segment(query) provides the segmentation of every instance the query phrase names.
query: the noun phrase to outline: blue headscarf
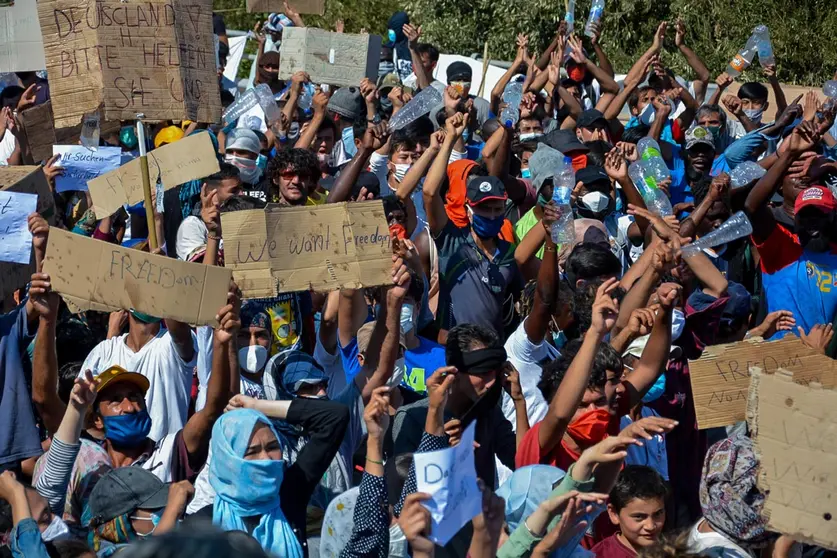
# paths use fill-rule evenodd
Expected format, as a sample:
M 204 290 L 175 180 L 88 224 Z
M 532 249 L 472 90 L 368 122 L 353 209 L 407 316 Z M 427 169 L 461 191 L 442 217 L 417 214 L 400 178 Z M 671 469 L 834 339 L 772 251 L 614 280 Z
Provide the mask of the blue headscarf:
M 259 523 L 252 535 L 266 551 L 277 556 L 293 558 L 302 558 L 303 554 L 301 546 L 281 509 L 280 502 L 280 490 L 285 470 L 285 460 L 244 460 L 244 455 L 254 428 L 260 422 L 268 426 L 281 443 L 282 438 L 265 415 L 250 409 L 238 409 L 222 415 L 216 422 L 212 430 L 209 481 L 216 494 L 213 512 L 213 522 L 225 531 L 238 530 L 247 532 L 243 517 L 260 516 Z
M 517 469 L 505 483 L 498 488 L 497 495 L 505 499 L 505 518 L 507 523 L 512 531 L 536 509 L 540 504 L 548 498 L 554 487 L 566 474 L 562 469 L 547 465 L 532 465 Z

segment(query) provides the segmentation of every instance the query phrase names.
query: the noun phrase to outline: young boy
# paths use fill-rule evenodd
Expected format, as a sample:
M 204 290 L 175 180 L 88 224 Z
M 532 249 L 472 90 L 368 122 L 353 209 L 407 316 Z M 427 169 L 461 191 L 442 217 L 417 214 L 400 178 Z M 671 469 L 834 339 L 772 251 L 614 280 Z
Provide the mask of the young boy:
M 615 486 L 611 491 L 608 506 L 608 513 L 610 520 L 618 529 L 617 533 L 603 540 L 593 547 L 592 551 L 597 557 L 610 558 L 635 558 L 639 551 L 654 544 L 658 541 L 666 519 L 665 503 L 668 491 L 665 481 L 655 470 L 649 467 L 635 465 L 625 467 L 620 473 Z

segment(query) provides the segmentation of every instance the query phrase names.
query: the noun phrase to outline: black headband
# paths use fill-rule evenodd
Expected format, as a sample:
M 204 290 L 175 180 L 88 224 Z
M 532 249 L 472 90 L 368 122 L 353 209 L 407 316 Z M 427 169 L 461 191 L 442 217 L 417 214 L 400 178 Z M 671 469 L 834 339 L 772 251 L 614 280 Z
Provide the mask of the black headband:
M 456 367 L 460 373 L 472 375 L 483 375 L 500 369 L 507 359 L 507 353 L 503 347 L 496 347 L 476 350 L 465 353 L 457 351 L 452 354 L 450 364 Z

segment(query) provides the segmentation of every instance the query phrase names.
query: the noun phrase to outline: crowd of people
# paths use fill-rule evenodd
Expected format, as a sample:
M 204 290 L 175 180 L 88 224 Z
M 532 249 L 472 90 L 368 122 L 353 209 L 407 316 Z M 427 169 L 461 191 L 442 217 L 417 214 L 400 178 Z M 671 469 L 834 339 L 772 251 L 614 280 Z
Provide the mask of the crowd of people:
M 773 65 L 764 66 L 764 82 L 743 82 L 735 95 L 724 93 L 734 79 L 722 72 L 709 99 L 711 72 L 688 45 L 683 22 L 663 22 L 621 82 L 616 81 L 596 24 L 589 42 L 560 25 L 549 47 L 537 56 L 520 34 L 514 61 L 486 98 L 475 95 L 473 69 L 461 61 L 436 72 L 440 54 L 404 11 L 392 15 L 377 77 L 344 88 L 314 83 L 304 71 L 279 80 L 282 30 L 305 22 L 288 6 L 257 27 L 258 49 L 253 85 L 268 84 L 282 113 L 273 123 L 258 105 L 232 123 L 162 122 L 149 133 L 149 149 L 207 133 L 217 150 L 220 172 L 156 194 L 152 210 L 160 247 L 149 246 L 145 205 L 98 216 L 87 191 L 54 192 L 55 214 L 28 216 L 37 271 L 4 304 L 0 328 L 0 555 L 17 558 L 118 556 L 359 557 L 445 556 L 752 557 L 826 556 L 829 551 L 770 531 L 758 480 L 759 460 L 745 423 L 699 431 L 688 367 L 708 346 L 759 337 L 769 342 L 790 335 L 834 358 L 833 323 L 837 314 L 837 141 L 833 108 L 812 95 L 787 101 Z M 74 233 L 211 267 L 224 263 L 222 216 L 225 212 L 381 199 L 392 240 L 391 282 L 381 287 L 283 293 L 269 299 L 246 299 L 233 281 L 214 328 L 128 310 L 78 313 L 64 302 L 43 270 L 51 223 Z M 428 494 L 419 492 L 413 455 L 457 446 L 472 424 L 481 511 L 444 546 L 435 546 Z M 49 81 L 29 72 L 0 92 L 0 158 L 6 165 L 41 164 L 50 186 L 63 171 L 55 159 L 35 161 L 17 120 L 25 110 L 49 100 Z M 671 216 L 650 209 L 628 172 L 643 137 L 656 140 L 671 177 L 659 184 L 674 208 Z M 561 168 L 555 160 L 571 162 L 575 178 L 571 195 L 574 241 L 556 244 L 551 231 L 567 214 L 552 199 Z M 753 234 L 684 257 L 682 248 L 711 232 L 740 210 L 751 221 Z M 386 125 L 422 89 L 437 88 L 443 102 L 395 132 Z M 124 122 L 99 140 L 135 156 L 138 145 L 135 122 Z M 665 43 L 684 56 L 696 79 L 687 83 L 661 63 Z M 520 81 L 524 91 L 516 120 L 500 122 L 506 86 Z M 747 184 L 732 188 L 729 174 L 743 162 L 756 162 L 766 173 Z M 218 77 L 224 106 L 234 103 L 238 88 Z M 222 65 L 228 52 L 223 22 L 215 17 Z M 775 122 L 764 121 L 770 90 L 775 100 Z

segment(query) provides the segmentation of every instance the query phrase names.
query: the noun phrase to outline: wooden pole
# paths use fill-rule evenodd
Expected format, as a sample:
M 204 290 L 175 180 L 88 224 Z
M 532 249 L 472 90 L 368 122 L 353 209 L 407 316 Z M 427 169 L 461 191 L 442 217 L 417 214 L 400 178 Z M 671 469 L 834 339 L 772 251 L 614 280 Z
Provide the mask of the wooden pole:
M 484 45 L 483 58 L 483 64 L 481 82 L 478 93 L 478 97 L 482 97 L 485 89 L 486 78 L 489 64 L 489 58 L 488 41 L 486 41 Z
M 142 120 L 144 114 L 137 114 L 137 135 L 140 155 L 142 183 L 143 183 L 144 200 L 148 230 L 148 237 L 149 251 L 155 250 L 159 247 L 156 230 L 154 214 L 156 208 L 153 206 L 147 156 L 145 132 L 144 124 Z

